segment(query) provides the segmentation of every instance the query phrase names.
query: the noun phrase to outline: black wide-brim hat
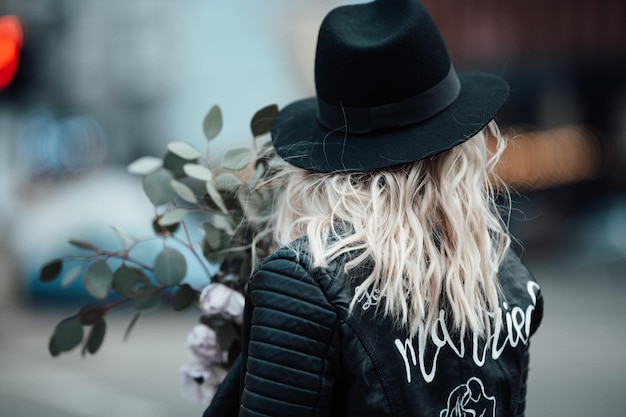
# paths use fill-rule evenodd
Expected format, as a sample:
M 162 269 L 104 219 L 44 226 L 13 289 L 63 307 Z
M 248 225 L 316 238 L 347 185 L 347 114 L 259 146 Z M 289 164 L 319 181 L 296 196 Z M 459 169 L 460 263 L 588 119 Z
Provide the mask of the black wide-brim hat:
M 445 151 L 473 137 L 493 119 L 508 97 L 509 88 L 507 82 L 495 75 L 478 73 L 456 73 L 437 27 L 424 7 L 417 0 L 378 0 L 371 3 L 339 7 L 331 11 L 323 21 L 319 32 L 315 63 L 315 77 L 317 96 L 291 103 L 279 112 L 272 127 L 272 141 L 278 155 L 291 164 L 307 170 L 321 172 L 344 172 L 376 170 L 423 159 Z

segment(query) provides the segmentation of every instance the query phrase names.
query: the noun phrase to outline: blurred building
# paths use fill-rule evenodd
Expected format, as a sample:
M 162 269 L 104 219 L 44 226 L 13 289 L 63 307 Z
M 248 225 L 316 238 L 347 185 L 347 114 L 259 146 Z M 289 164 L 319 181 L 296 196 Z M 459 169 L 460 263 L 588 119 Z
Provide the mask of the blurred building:
M 501 126 L 514 128 L 513 134 L 522 135 L 515 144 L 519 152 L 512 152 L 511 162 L 528 175 L 515 183 L 522 191 L 515 208 L 525 213 L 513 216 L 512 230 L 526 245 L 530 254 L 549 254 L 573 241 L 588 239 L 580 236 L 580 222 L 598 221 L 607 212 L 619 211 L 625 214 L 623 198 L 626 187 L 626 77 L 626 26 L 622 23 L 626 12 L 626 2 L 618 0 L 562 0 L 552 1 L 530 0 L 423 0 L 439 26 L 457 68 L 463 70 L 488 70 L 501 74 L 511 84 L 511 99 L 499 116 Z M 598 227 L 594 233 L 601 233 L 605 226 Z M 554 175 L 555 170 L 561 170 L 561 175 Z
M 441 0 L 424 0 L 440 27 L 456 66 L 465 70 L 487 69 L 500 73 L 511 83 L 512 91 L 510 103 L 501 117 L 507 125 L 526 125 L 540 130 L 567 125 L 586 125 L 596 130 L 621 158 L 626 157 L 626 127 L 624 122 L 626 111 L 626 80 L 623 76 L 626 66 L 626 26 L 622 24 L 626 12 L 626 3 L 619 0 L 562 0 L 546 2 L 539 0 L 467 0 L 463 1 Z M 619 182 L 623 175 L 616 174 L 614 180 Z
M 203 146 L 200 121 L 212 104 L 221 104 L 225 111 L 225 129 L 232 129 L 219 146 L 247 140 L 247 122 L 255 110 L 272 102 L 282 105 L 313 92 L 313 54 L 319 22 L 331 7 L 352 2 L 347 0 L 304 1 L 268 0 L 260 4 L 239 0 L 226 3 L 189 0 L 174 3 L 163 0 L 54 0 L 0 0 L 0 15 L 15 14 L 21 21 L 24 33 L 17 71 L 11 83 L 0 91 L 0 191 L 9 196 L 0 204 L 0 240 L 12 240 L 24 207 L 45 209 L 46 202 L 61 195 L 60 185 L 79 191 L 66 180 L 81 181 L 84 175 L 107 166 L 123 171 L 125 164 L 144 154 L 162 154 L 165 143 L 176 140 L 190 141 Z M 626 29 L 621 21 L 626 14 L 626 2 L 619 0 L 423 0 L 441 30 L 458 70 L 489 70 L 500 74 L 512 84 L 511 99 L 498 118 L 501 126 L 530 139 L 517 141 L 506 162 L 515 168 L 514 184 L 523 192 L 517 200 L 511 228 L 529 248 L 558 247 L 565 237 L 579 229 L 570 226 L 579 218 L 604 210 L 626 191 L 626 83 L 622 76 L 626 67 Z M 121 212 L 133 213 L 137 208 L 136 199 L 126 198 L 117 203 Z M 66 212 L 88 210 L 77 201 Z M 58 232 L 49 224 L 47 234 L 57 236 Z
M 104 134 L 110 143 L 106 150 L 109 162 L 126 161 L 129 157 L 146 151 L 141 145 L 154 143 L 164 131 L 162 113 L 164 100 L 170 94 L 173 78 L 168 58 L 172 40 L 166 17 L 167 10 L 157 1 L 150 0 L 98 2 L 92 1 L 29 1 L 0 1 L 0 13 L 6 12 L 19 16 L 25 28 L 25 39 L 17 75 L 12 85 L 0 93 L 1 103 L 23 112 L 47 113 L 55 121 L 77 116 L 94 116 L 96 124 L 104 128 Z

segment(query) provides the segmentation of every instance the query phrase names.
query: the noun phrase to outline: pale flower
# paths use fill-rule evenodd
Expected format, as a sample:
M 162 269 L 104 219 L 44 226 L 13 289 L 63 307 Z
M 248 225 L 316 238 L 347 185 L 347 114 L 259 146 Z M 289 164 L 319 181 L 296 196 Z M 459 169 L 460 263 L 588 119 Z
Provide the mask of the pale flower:
M 192 328 L 187 337 L 187 345 L 196 357 L 201 361 L 209 364 L 212 363 L 220 363 L 222 360 L 222 351 L 217 342 L 217 336 L 214 330 L 207 326 L 202 324 L 198 324 Z
M 206 313 L 210 315 L 217 314 L 228 320 L 231 319 L 238 321 L 242 321 L 245 300 L 242 294 L 223 284 L 217 283 L 213 283 L 204 288 L 200 296 L 200 302 Z
M 187 400 L 198 403 L 209 404 L 216 392 L 219 385 L 223 380 L 227 374 L 226 370 L 218 366 L 211 366 L 196 362 L 184 365 L 179 368 L 179 375 L 180 379 L 182 396 Z

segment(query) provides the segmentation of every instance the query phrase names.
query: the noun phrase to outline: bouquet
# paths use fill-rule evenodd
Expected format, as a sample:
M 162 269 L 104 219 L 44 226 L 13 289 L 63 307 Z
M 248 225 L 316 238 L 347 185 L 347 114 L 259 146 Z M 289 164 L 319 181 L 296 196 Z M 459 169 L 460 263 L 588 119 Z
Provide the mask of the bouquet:
M 258 261 L 269 254 L 272 245 L 269 221 L 273 202 L 281 185 L 272 179 L 279 169 L 270 141 L 262 144 L 260 138 L 268 133 L 278 108 L 272 104 L 256 112 L 251 121 L 252 146 L 229 149 L 216 167 L 206 155 L 184 142 L 169 143 L 164 158 L 143 157 L 130 164 L 127 170 L 142 177 L 142 189 L 155 208 L 152 216 L 153 237 L 141 240 L 128 237 L 122 231 L 116 230 L 122 244 L 118 250 L 106 250 L 86 241 L 71 239 L 70 244 L 80 249 L 83 255 L 53 259 L 42 267 L 39 280 L 47 283 L 61 278 L 64 287 L 81 278 L 86 291 L 95 301 L 84 306 L 75 314 L 60 321 L 49 338 L 48 350 L 53 357 L 79 348 L 83 355 L 96 354 L 105 339 L 107 313 L 113 309 L 125 307 L 136 310 L 125 332 L 125 339 L 144 312 L 164 303 L 170 304 L 174 311 L 183 311 L 195 306 L 199 312 L 199 321 L 190 331 L 186 342 L 196 359 L 193 363 L 182 366 L 180 372 L 183 394 L 190 400 L 208 403 L 240 351 L 240 338 L 245 290 L 250 274 Z M 204 134 L 209 144 L 222 130 L 222 114 L 219 106 L 213 106 L 202 121 Z M 162 240 L 162 246 L 151 265 L 133 256 L 133 249 L 154 239 Z M 187 261 L 190 257 L 199 260 L 207 277 L 205 286 L 198 288 L 187 282 Z M 201 231 L 199 242 L 192 238 L 191 226 Z

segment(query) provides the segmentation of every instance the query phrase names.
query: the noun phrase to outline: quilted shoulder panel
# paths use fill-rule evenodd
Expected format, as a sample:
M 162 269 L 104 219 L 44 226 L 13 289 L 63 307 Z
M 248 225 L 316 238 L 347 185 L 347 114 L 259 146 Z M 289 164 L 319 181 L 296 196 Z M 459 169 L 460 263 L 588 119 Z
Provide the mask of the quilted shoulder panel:
M 276 253 L 261 264 L 251 279 L 249 284 L 246 317 L 244 325 L 244 343 L 247 347 L 244 386 L 240 416 L 307 416 L 324 415 L 331 407 L 333 386 L 337 364 L 336 349 L 337 343 L 338 315 L 335 307 L 322 287 L 329 285 L 329 279 L 325 271 L 311 268 L 308 258 L 287 250 Z

